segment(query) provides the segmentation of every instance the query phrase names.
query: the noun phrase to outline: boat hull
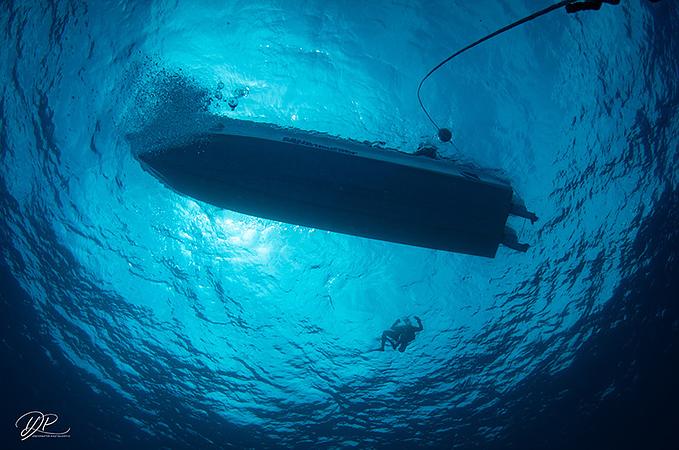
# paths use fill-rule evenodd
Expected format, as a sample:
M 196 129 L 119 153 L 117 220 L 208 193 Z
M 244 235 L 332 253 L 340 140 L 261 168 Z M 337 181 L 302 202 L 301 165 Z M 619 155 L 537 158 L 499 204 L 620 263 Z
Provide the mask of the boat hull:
M 374 239 L 493 258 L 502 239 L 512 197 L 512 188 L 505 184 L 484 180 L 476 174 L 455 170 L 439 170 L 438 161 L 429 162 L 428 158 L 400 153 L 392 155 L 387 151 L 352 141 L 320 136 L 322 140 L 291 135 L 258 137 L 219 133 L 208 133 L 195 136 L 181 144 L 137 155 L 143 167 L 177 192 L 219 207 L 267 219 Z

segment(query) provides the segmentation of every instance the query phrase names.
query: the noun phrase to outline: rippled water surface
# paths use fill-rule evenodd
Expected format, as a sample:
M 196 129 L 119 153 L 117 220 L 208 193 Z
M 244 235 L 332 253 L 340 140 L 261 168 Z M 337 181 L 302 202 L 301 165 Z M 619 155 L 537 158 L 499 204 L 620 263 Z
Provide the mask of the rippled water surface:
M 72 445 L 260 448 L 513 447 L 529 441 L 538 447 L 571 433 L 549 420 L 553 433 L 526 440 L 555 403 L 575 398 L 573 409 L 595 417 L 599 400 L 622 396 L 630 379 L 639 379 L 642 361 L 631 359 L 626 366 L 581 362 L 603 348 L 597 339 L 618 328 L 617 344 L 630 351 L 652 330 L 671 330 L 657 340 L 670 346 L 679 328 L 672 302 L 656 309 L 643 290 L 657 289 L 651 299 L 666 299 L 676 268 L 679 105 L 679 13 L 675 2 L 628 1 L 576 16 L 557 11 L 463 55 L 434 75 L 423 88 L 423 99 L 439 122 L 453 129 L 455 146 L 442 146 L 444 155 L 501 171 L 541 219 L 534 225 L 512 222 L 531 249 L 524 255 L 502 248 L 493 260 L 362 239 L 278 223 L 218 209 L 174 193 L 140 168 L 126 136 L 142 129 L 162 137 L 191 127 L 188 118 L 197 111 L 368 140 L 411 151 L 435 132 L 417 105 L 416 84 L 432 66 L 458 48 L 548 3 L 540 2 L 396 2 L 313 1 L 97 2 L 4 1 L 0 7 L 0 226 L 6 363 L 10 361 L 9 380 L 22 379 L 34 389 L 5 408 L 12 422 L 25 410 L 49 407 L 68 415 Z M 420 315 L 425 328 L 406 352 L 374 352 L 381 331 L 405 315 Z M 551 382 L 576 367 L 583 368 L 573 381 Z M 25 379 L 39 370 L 46 375 L 33 383 Z M 226 102 L 239 97 L 233 112 Z

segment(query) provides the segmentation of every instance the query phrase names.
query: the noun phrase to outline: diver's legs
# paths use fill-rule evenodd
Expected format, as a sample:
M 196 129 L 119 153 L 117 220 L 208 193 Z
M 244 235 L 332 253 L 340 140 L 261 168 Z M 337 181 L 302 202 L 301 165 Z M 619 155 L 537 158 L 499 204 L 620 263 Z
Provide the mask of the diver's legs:
M 385 330 L 382 334 L 381 341 L 381 345 L 380 350 L 383 351 L 385 346 L 385 342 L 389 342 L 395 350 L 396 346 L 395 341 L 397 337 L 397 333 L 391 330 Z
M 509 227 L 505 227 L 505 233 L 501 244 L 507 247 L 517 251 L 525 253 L 528 249 L 530 245 L 523 243 L 524 244 L 518 243 L 518 238 L 515 231 Z

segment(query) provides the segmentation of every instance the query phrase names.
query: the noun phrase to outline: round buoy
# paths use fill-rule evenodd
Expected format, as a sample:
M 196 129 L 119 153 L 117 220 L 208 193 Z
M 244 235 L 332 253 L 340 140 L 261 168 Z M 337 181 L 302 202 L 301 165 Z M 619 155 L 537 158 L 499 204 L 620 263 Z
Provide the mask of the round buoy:
M 440 128 L 438 131 L 438 138 L 439 138 L 441 142 L 448 142 L 450 141 L 452 137 L 452 133 L 449 129 L 445 128 Z

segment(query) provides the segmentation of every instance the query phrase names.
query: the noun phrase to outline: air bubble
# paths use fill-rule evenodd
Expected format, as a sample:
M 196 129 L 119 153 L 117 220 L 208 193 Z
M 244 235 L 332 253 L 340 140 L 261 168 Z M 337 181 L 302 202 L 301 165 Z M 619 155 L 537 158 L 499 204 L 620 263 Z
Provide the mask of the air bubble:
M 247 96 L 249 93 L 249 88 L 245 87 L 246 88 L 240 88 L 236 89 L 233 91 L 233 95 L 235 98 L 239 98 Z

